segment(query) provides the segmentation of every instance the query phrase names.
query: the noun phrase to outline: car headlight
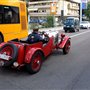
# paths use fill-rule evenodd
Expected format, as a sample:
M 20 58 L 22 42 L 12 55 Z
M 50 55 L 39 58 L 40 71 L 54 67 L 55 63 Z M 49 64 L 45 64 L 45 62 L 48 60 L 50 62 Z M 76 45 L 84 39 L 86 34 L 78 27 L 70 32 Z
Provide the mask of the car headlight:
M 71 25 L 71 27 L 74 27 L 74 25 Z
M 66 25 L 63 26 L 66 27 Z

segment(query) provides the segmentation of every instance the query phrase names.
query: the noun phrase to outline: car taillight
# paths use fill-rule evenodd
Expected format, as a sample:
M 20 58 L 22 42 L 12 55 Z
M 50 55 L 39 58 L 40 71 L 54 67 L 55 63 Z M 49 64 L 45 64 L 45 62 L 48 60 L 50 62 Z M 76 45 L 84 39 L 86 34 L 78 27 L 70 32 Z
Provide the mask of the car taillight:
M 18 62 L 14 62 L 13 65 L 14 67 L 18 67 L 19 66 Z

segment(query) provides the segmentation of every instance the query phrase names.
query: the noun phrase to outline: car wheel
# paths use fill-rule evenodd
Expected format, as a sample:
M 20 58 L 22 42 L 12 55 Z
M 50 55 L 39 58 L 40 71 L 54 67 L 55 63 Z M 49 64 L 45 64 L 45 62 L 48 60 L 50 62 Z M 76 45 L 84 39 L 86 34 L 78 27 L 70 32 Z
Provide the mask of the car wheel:
M 36 51 L 33 56 L 32 55 L 31 62 L 28 64 L 26 64 L 27 71 L 31 74 L 35 74 L 36 73 L 41 69 L 43 57 L 42 53 L 40 51 Z
M 13 63 L 14 62 L 17 60 L 18 50 L 18 48 L 13 44 L 7 44 L 3 45 L 0 49 L 0 54 L 4 54 L 11 57 L 9 60 L 4 60 L 3 59 L 4 62 L 4 66 L 11 66 Z M 2 61 L 2 59 L 0 59 L 1 61 Z
M 90 28 L 90 27 L 87 27 L 88 31 Z
M 68 40 L 65 45 L 63 49 L 63 54 L 68 54 L 70 50 L 70 46 L 71 46 L 70 40 Z

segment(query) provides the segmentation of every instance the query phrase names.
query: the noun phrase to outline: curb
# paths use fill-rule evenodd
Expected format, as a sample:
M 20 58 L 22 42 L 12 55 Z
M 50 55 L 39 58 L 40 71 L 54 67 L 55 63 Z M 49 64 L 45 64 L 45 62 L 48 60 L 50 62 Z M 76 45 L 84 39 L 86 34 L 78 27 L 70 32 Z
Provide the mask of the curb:
M 53 31 L 59 31 L 63 29 L 63 26 L 59 27 L 49 28 L 43 28 L 38 30 L 41 31 L 50 31 L 48 30 Z M 28 33 L 29 34 L 33 31 L 31 30 L 29 30 Z

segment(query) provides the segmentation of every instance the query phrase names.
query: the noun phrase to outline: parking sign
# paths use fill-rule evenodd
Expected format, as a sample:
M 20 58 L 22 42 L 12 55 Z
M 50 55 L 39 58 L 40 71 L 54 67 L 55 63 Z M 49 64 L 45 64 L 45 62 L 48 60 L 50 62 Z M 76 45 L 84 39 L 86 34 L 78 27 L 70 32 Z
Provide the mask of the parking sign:
M 82 8 L 83 9 L 87 9 L 87 0 L 81 0 Z

